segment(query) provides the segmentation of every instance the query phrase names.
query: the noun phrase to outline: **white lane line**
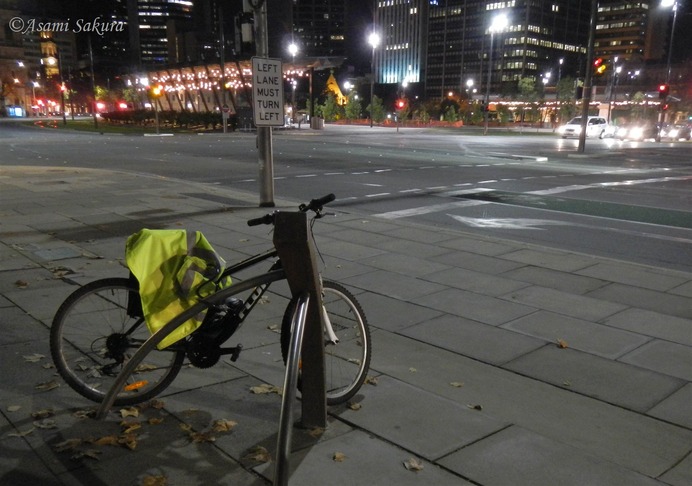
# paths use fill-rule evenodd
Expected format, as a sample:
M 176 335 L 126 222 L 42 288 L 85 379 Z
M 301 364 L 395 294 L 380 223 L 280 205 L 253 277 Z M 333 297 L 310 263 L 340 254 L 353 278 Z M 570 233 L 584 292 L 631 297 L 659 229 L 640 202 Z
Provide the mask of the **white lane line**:
M 391 195 L 391 193 L 380 193 L 376 194 L 373 194 L 365 195 L 366 198 L 370 198 L 386 196 Z
M 316 174 L 307 174 L 305 175 L 297 175 L 296 178 L 306 178 L 315 177 L 318 175 Z
M 692 180 L 692 176 L 679 176 L 677 177 L 669 177 L 622 181 L 596 183 L 585 185 L 575 185 L 556 187 L 544 190 L 530 191 L 525 192 L 524 194 L 539 195 L 548 195 L 580 190 L 599 188 L 612 187 L 664 182 Z M 422 215 L 464 207 L 474 206 L 493 203 L 486 201 L 467 200 L 469 201 L 458 201 L 441 204 L 431 205 L 377 214 L 373 216 L 387 219 L 397 219 Z M 459 195 L 465 192 L 469 193 L 487 191 L 489 189 L 478 188 L 465 191 L 456 191 L 445 194 L 448 195 Z

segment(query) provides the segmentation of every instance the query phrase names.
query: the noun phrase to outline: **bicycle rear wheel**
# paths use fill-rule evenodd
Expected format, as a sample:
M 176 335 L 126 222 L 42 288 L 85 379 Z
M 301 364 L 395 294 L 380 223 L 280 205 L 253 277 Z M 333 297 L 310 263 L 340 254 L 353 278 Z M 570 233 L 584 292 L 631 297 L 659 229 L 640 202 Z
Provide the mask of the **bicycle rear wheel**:
M 91 282 L 72 293 L 59 308 L 52 322 L 50 334 L 50 347 L 53 360 L 59 373 L 69 386 L 86 398 L 96 402 L 101 402 L 129 358 L 151 336 L 140 310 L 137 284 L 125 278 L 108 278 Z M 131 405 L 153 398 L 164 390 L 180 371 L 185 355 L 181 349 L 153 351 L 128 379 L 127 383 L 113 403 L 118 406 Z
M 323 301 L 332 330 L 338 339 L 338 343 L 332 343 L 325 330 L 325 365 L 327 405 L 335 405 L 344 403 L 355 395 L 365 381 L 371 359 L 371 344 L 369 326 L 361 306 L 354 296 L 341 285 L 331 281 L 323 281 Z M 287 307 L 282 320 L 281 337 L 281 347 L 284 363 L 286 363 L 292 330 L 292 318 L 297 302 L 293 298 Z

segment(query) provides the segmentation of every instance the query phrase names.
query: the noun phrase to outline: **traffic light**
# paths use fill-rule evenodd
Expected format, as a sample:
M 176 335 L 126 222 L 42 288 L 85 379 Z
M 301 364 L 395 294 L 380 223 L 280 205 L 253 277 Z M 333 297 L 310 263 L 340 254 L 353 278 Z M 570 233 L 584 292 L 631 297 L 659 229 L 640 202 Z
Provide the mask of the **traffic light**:
M 599 57 L 595 59 L 593 63 L 594 73 L 596 75 L 601 75 L 606 71 L 607 67 L 603 59 Z
M 60 86 L 60 91 L 63 93 L 65 93 L 67 89 L 65 83 L 63 82 Z
M 658 88 L 659 94 L 659 98 L 663 100 L 664 100 L 668 97 L 669 93 L 669 85 L 665 83 L 661 83 Z
M 395 106 L 397 110 L 402 110 L 404 109 L 406 105 L 406 101 L 403 99 L 397 99 L 395 103 Z

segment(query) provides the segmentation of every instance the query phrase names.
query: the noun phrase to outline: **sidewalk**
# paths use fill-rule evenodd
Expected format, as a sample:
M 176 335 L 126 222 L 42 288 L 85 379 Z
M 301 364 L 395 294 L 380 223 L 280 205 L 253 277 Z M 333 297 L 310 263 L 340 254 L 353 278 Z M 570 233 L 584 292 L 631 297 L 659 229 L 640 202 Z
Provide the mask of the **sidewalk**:
M 364 385 L 355 401 L 362 407 L 332 407 L 326 431 L 294 430 L 291 485 L 689 485 L 692 477 L 692 274 L 676 272 L 417 225 L 408 222 L 384 221 L 337 209 L 337 216 L 315 224 L 317 243 L 325 262 L 324 276 L 345 284 L 360 300 L 372 328 L 373 356 L 370 373 L 377 383 Z M 275 451 L 281 398 L 276 393 L 254 394 L 249 388 L 265 383 L 281 386 L 284 372 L 276 331 L 287 300 L 273 293 L 229 343 L 243 342 L 244 350 L 236 364 L 224 359 L 212 369 L 185 368 L 158 403 L 126 418 L 115 408 L 104 422 L 82 417 L 93 405 L 64 384 L 51 367 L 47 328 L 61 301 L 80 284 L 108 276 L 126 276 L 123 260 L 125 238 L 143 227 L 200 229 L 229 262 L 270 247 L 271 235 L 266 227 L 247 228 L 245 221 L 268 211 L 257 207 L 257 196 L 217 187 L 109 171 L 1 167 L 0 180 L 0 485 L 271 485 Z M 228 431 L 213 431 L 213 425 L 223 419 L 237 423 Z M 277 208 L 294 209 L 297 202 L 277 201 Z

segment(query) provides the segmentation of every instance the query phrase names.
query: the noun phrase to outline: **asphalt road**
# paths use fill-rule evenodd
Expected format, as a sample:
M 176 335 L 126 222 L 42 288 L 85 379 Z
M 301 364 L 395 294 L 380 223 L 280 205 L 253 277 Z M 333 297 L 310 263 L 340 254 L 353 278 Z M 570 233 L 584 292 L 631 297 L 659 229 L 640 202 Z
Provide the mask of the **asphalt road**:
M 429 225 L 453 227 L 467 231 L 681 270 L 692 271 L 692 143 L 621 142 L 612 140 L 587 140 L 586 154 L 576 153 L 577 140 L 564 140 L 551 133 L 497 131 L 485 137 L 477 130 L 432 130 L 329 126 L 324 131 L 298 130 L 274 131 L 274 188 L 276 196 L 300 201 L 332 191 L 338 196 L 335 206 L 367 213 L 385 219 L 405 219 Z M 180 135 L 172 137 L 140 137 L 87 134 L 21 127 L 0 122 L 0 165 L 71 166 L 124 170 L 222 185 L 259 193 L 256 137 L 251 133 Z

